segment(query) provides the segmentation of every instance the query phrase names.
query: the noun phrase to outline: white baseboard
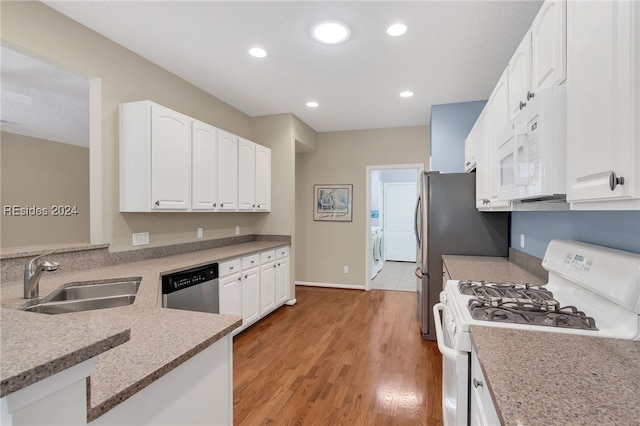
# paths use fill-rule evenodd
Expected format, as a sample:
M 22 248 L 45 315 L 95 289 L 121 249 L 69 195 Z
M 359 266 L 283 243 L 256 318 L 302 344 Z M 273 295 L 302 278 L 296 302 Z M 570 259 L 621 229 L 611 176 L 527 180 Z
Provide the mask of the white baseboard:
M 290 299 L 284 303 L 286 304 L 284 305 L 292 306 L 296 304 L 297 303 L 297 299 L 295 298 L 291 299 Z
M 333 288 L 346 289 L 365 290 L 365 285 L 358 286 L 360 285 L 341 284 L 331 283 L 320 283 L 314 282 L 296 281 L 295 284 L 297 286 L 305 286 L 318 287 Z

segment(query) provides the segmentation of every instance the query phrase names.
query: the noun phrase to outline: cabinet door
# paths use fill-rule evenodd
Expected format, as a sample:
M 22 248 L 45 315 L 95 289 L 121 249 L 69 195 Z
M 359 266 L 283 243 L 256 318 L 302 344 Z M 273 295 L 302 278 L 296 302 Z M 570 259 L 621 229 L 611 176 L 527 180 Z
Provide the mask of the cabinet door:
M 601 203 L 593 208 L 638 209 L 640 194 L 640 157 L 639 118 L 640 87 L 638 62 L 639 36 L 638 19 L 640 3 L 634 2 L 572 2 L 568 2 L 567 20 L 567 159 L 567 201 L 574 203 L 571 208 L 580 208 L 580 202 L 618 200 L 616 204 Z
M 260 279 L 260 284 L 261 304 L 260 309 L 261 315 L 264 315 L 275 309 L 275 273 L 276 267 L 274 262 L 270 262 L 261 266 Z
M 474 350 L 472 351 L 471 374 L 471 391 L 470 412 L 471 424 L 475 425 L 484 426 L 501 425 L 500 421 L 484 376 L 482 372 L 478 358 Z
M 566 79 L 566 2 L 562 0 L 547 0 L 542 5 L 531 27 L 531 92 L 535 94 L 541 89 L 560 84 Z
M 276 261 L 276 305 L 280 306 L 286 302 L 289 298 L 289 261 L 288 257 L 285 257 Z
M 238 191 L 238 208 L 241 210 L 248 210 L 252 211 L 255 207 L 256 187 L 256 144 L 245 139 L 239 138 L 239 151 L 238 158 L 239 164 Z
M 242 308 L 243 326 L 246 326 L 254 322 L 260 318 L 260 272 L 259 267 L 256 267 L 243 271 L 243 279 L 242 284 L 243 288 L 242 295 Z
M 187 210 L 190 204 L 189 200 L 191 175 L 191 158 L 190 154 L 191 140 L 191 118 L 157 104 L 151 104 L 151 194 L 152 210 Z
M 271 203 L 271 149 L 260 145 L 256 145 L 255 168 L 256 173 L 255 178 L 256 182 L 255 187 L 255 192 L 256 210 L 263 211 L 271 211 L 270 201 Z
M 230 133 L 220 130 L 218 139 L 219 151 L 218 210 L 237 210 L 238 202 L 238 137 Z
M 192 131 L 192 184 L 191 207 L 194 210 L 214 210 L 217 206 L 218 178 L 218 130 L 214 127 L 207 124 L 194 120 Z
M 508 92 L 509 98 L 509 120 L 513 119 L 522 108 L 526 106 L 527 97 L 527 93 L 530 89 L 531 61 L 530 55 L 531 47 L 531 33 L 527 32 L 508 64 L 508 68 L 509 72 L 508 81 L 509 88 Z
M 228 314 L 232 315 L 243 316 L 243 302 L 241 276 L 237 273 L 219 279 L 219 302 L 220 304 L 219 309 L 221 314 Z
M 478 123 L 477 120 L 465 140 L 464 150 L 465 156 L 465 172 L 469 172 L 475 168 L 477 161 L 476 157 L 477 133 L 478 129 L 477 128 Z
M 508 209 L 510 205 L 510 201 L 498 200 L 499 177 L 500 165 L 498 159 L 499 135 L 506 129 L 509 124 L 509 101 L 508 68 L 506 68 L 495 87 L 491 95 L 487 104 L 489 113 L 488 120 L 488 136 L 487 159 L 489 170 L 489 180 L 488 185 L 489 201 L 488 205 L 493 209 Z
M 488 133 L 488 129 L 490 122 L 490 112 L 486 106 L 481 113 L 474 127 L 477 127 L 477 132 L 475 140 L 476 162 L 476 208 L 487 208 L 489 203 L 489 176 L 488 149 L 489 142 Z

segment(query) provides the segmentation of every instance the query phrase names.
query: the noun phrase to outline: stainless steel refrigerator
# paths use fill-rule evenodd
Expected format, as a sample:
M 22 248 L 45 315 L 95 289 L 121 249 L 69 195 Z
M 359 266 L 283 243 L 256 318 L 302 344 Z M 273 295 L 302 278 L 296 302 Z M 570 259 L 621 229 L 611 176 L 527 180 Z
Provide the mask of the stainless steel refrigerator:
M 438 303 L 443 281 L 442 255 L 508 256 L 509 236 L 509 214 L 505 212 L 479 212 L 475 205 L 475 173 L 459 173 L 445 174 L 437 172 L 423 172 L 418 179 L 419 190 L 415 213 L 415 228 L 417 244 L 417 263 L 419 316 L 423 339 L 436 340 L 432 307 Z

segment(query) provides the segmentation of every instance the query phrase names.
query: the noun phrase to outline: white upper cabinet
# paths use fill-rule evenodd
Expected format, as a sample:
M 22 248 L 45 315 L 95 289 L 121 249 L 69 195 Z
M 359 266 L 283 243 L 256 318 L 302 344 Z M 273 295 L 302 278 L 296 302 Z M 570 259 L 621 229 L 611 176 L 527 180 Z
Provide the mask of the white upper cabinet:
M 217 206 L 218 192 L 218 129 L 212 126 L 194 119 L 192 130 L 192 187 L 191 206 L 192 210 L 211 211 L 215 210 Z
M 271 149 L 260 145 L 256 145 L 255 175 L 256 179 L 255 194 L 256 211 L 271 211 Z
M 488 147 L 489 143 L 488 132 L 488 126 L 490 120 L 489 113 L 489 108 L 485 106 L 474 126 L 475 134 L 474 140 L 476 155 L 476 207 L 479 209 L 484 209 L 488 207 L 489 201 L 489 178 L 488 155 Z
M 509 62 L 509 82 L 509 120 L 513 119 L 527 104 L 538 90 L 560 84 L 566 79 L 566 2 L 562 0 L 548 0 L 543 3 L 530 29 L 526 34 Z
M 219 152 L 218 163 L 219 171 L 218 194 L 218 210 L 237 210 L 238 204 L 238 148 L 239 138 L 235 135 L 225 131 L 220 130 L 218 140 Z
M 119 145 L 120 165 L 120 212 L 141 212 L 169 210 L 188 210 L 190 206 L 191 160 L 191 118 L 149 101 L 120 104 L 120 141 Z
M 578 2 L 570 1 L 567 10 L 567 175 L 567 201 L 572 202 L 572 209 L 640 209 L 640 57 L 640 3 L 625 1 L 597 2 Z
M 510 60 L 508 65 L 509 105 L 509 120 L 513 119 L 522 108 L 526 107 L 527 96 L 530 91 L 531 61 L 531 33 L 528 31 Z
M 255 197 L 256 195 L 256 144 L 240 137 L 239 142 L 239 152 L 238 156 L 239 166 L 238 189 L 238 210 L 244 210 L 253 211 L 256 205 Z
M 469 134 L 465 140 L 464 153 L 465 151 L 465 172 L 469 172 L 475 169 L 477 165 L 477 156 L 478 146 L 477 135 L 476 122 L 472 128 Z
M 566 1 L 545 1 L 541 7 L 531 27 L 531 93 L 535 95 L 539 90 L 561 84 L 566 78 Z
M 498 199 L 499 174 L 498 147 L 499 140 L 498 135 L 509 125 L 509 86 L 508 81 L 509 75 L 508 68 L 502 74 L 491 95 L 487 103 L 488 118 L 486 126 L 488 135 L 487 152 L 487 159 L 485 163 L 489 169 L 488 173 L 489 177 L 488 185 L 489 201 L 485 204 L 493 210 L 509 210 L 512 202 Z

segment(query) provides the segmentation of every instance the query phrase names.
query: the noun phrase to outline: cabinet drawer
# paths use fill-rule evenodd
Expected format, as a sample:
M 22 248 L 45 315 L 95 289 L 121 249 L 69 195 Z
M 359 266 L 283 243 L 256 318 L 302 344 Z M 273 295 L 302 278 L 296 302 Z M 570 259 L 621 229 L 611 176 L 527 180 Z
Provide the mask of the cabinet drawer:
M 275 250 L 272 250 L 268 251 L 261 253 L 260 258 L 262 264 L 272 262 L 275 260 Z
M 219 276 L 222 277 L 235 273 L 239 273 L 241 269 L 241 259 L 234 259 L 219 263 Z
M 288 246 L 286 247 L 281 247 L 276 249 L 276 259 L 280 259 L 288 256 L 289 254 L 289 248 Z
M 247 256 L 242 259 L 242 266 L 243 270 L 249 269 L 253 267 L 257 267 L 259 265 L 260 259 L 260 255 L 258 254 L 254 254 L 256 255 Z

